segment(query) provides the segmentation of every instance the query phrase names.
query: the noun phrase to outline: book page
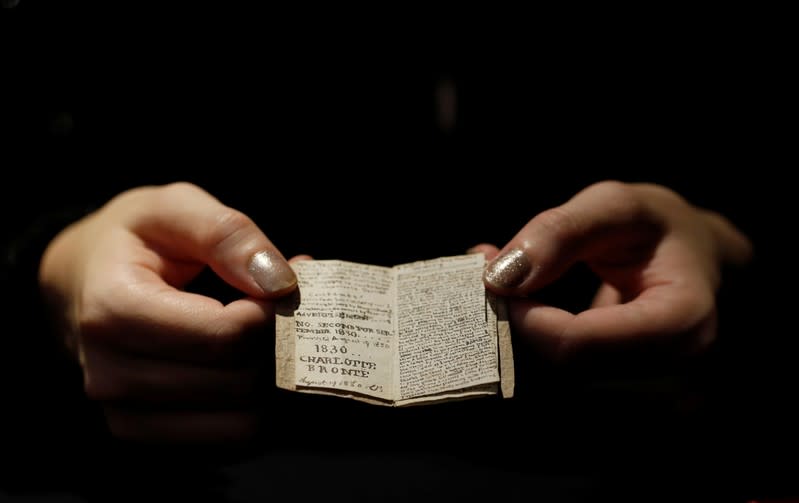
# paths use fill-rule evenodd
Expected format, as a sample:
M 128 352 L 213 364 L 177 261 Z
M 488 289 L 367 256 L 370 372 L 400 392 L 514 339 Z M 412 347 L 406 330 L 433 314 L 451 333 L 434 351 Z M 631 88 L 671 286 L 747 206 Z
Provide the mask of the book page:
M 513 359 L 507 315 L 503 301 L 485 291 L 482 281 L 484 258 L 478 254 L 416 262 L 389 268 L 332 260 L 293 263 L 299 282 L 299 290 L 276 304 L 276 385 L 282 389 L 347 397 L 376 404 L 400 406 L 431 403 L 501 393 L 506 399 L 514 395 Z
M 393 399 L 393 357 L 396 347 L 392 323 L 394 294 L 391 269 L 383 267 L 333 260 L 295 262 L 292 266 L 297 275 L 299 287 L 299 303 L 293 313 L 294 344 L 293 359 L 295 384 L 298 389 L 303 387 L 324 388 L 367 395 L 386 400 Z
M 484 265 L 484 257 L 483 254 L 449 257 L 395 266 L 397 303 L 396 314 L 398 353 L 397 357 L 398 373 L 394 378 L 399 400 L 405 400 L 499 381 L 496 329 L 487 330 L 486 296 L 482 276 Z

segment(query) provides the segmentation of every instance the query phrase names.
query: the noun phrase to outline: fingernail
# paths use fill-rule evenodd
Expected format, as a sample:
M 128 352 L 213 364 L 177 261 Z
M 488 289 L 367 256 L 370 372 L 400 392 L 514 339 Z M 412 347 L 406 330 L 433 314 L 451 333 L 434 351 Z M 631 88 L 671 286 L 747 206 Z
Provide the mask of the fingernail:
M 248 271 L 253 279 L 261 288 L 266 293 L 270 294 L 282 291 L 296 285 L 297 281 L 295 273 L 284 259 L 276 253 L 272 251 L 262 251 L 253 255 L 248 266 Z
M 532 265 L 527 256 L 520 248 L 514 248 L 495 258 L 488 266 L 485 273 L 485 280 L 492 286 L 503 289 L 513 288 L 519 286 L 525 279 L 532 269 Z

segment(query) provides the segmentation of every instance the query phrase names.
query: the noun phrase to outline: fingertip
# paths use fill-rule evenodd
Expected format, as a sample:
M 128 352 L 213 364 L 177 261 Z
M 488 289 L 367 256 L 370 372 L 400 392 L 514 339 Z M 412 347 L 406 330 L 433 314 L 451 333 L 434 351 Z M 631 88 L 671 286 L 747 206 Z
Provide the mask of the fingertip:
M 298 262 L 309 260 L 314 260 L 312 256 L 307 254 L 301 254 L 295 256 L 288 260 L 288 263 L 291 264 Z
M 248 271 L 252 279 L 260 288 L 266 297 L 271 298 L 281 297 L 293 291 L 297 286 L 297 277 L 286 260 L 278 252 L 271 250 L 263 250 L 254 254 L 251 258 L 248 267 Z
M 515 293 L 518 288 L 528 279 L 533 270 L 533 264 L 525 251 L 518 247 L 514 247 L 505 251 L 497 256 L 489 263 L 484 272 L 484 282 L 489 289 L 500 294 L 508 294 Z
M 499 252 L 499 248 L 492 244 L 486 243 L 481 243 L 466 250 L 466 254 L 479 254 L 481 253 L 485 256 L 486 260 L 491 260 L 496 257 Z

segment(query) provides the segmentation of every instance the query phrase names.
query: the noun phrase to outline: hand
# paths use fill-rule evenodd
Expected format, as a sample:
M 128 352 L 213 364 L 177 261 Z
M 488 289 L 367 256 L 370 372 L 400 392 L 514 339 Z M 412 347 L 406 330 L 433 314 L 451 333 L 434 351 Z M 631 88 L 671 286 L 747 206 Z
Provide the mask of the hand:
M 102 208 L 61 232 L 47 248 L 40 267 L 40 287 L 53 306 L 65 342 L 82 365 L 86 395 L 102 404 L 110 430 L 118 437 L 148 441 L 228 441 L 251 437 L 257 421 L 253 406 L 260 365 L 251 348 L 265 345 L 274 314 L 272 300 L 296 289 L 296 277 L 278 250 L 246 215 L 227 207 L 195 185 L 180 183 L 165 186 L 137 188 L 120 194 Z M 246 296 L 225 306 L 215 299 L 180 290 L 206 266 Z
M 557 361 L 614 353 L 630 356 L 629 349 L 642 350 L 648 355 L 666 357 L 690 354 L 706 348 L 716 337 L 716 313 L 715 294 L 720 284 L 722 267 L 726 263 L 743 264 L 751 258 L 752 250 L 749 240 L 720 215 L 693 206 L 669 189 L 656 185 L 603 182 L 588 187 L 561 206 L 542 212 L 531 220 L 501 251 L 490 245 L 480 245 L 474 249 L 494 258 L 487 268 L 484 279 L 488 289 L 503 295 L 521 297 L 512 300 L 510 307 L 511 324 L 515 334 L 532 342 Z M 534 301 L 535 291 L 556 280 L 577 261 L 586 262 L 602 281 L 590 308 L 576 314 Z

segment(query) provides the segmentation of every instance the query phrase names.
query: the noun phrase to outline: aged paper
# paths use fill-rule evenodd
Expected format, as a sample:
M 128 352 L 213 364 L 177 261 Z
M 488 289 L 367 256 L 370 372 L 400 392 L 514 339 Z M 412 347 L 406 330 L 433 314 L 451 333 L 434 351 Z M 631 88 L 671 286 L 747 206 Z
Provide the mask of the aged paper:
M 486 294 L 482 281 L 483 255 L 464 255 L 411 263 L 389 268 L 334 260 L 304 261 L 293 264 L 299 283 L 299 294 L 279 305 L 277 314 L 276 353 L 277 385 L 282 388 L 306 392 L 341 395 L 386 405 L 404 405 L 499 393 L 506 397 L 512 396 L 513 382 L 509 332 L 506 317 L 497 311 L 499 302 Z
M 393 398 L 393 368 L 396 337 L 393 328 L 393 293 L 392 271 L 388 268 L 338 261 L 304 261 L 294 266 L 299 282 L 299 305 L 294 314 L 295 386 L 350 391 L 388 400 Z
M 461 257 L 445 258 L 403 265 L 395 268 L 397 293 L 398 385 L 397 399 L 405 399 L 499 381 L 496 340 L 486 328 L 486 303 L 482 275 L 484 259 L 482 255 L 466 255 Z

